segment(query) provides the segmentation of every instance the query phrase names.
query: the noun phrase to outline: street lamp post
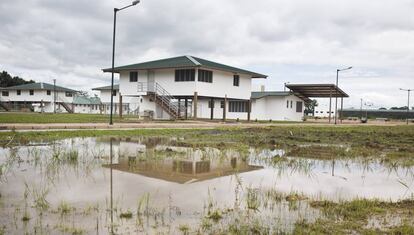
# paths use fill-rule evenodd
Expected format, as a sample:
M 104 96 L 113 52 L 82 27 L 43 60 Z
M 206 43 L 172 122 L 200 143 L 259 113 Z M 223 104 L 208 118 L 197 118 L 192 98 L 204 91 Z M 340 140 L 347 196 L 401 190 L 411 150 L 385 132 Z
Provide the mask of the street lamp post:
M 140 0 L 134 0 L 130 5 L 120 8 L 114 8 L 114 15 L 113 32 L 113 36 L 112 61 L 111 80 L 111 95 L 110 116 L 110 120 L 109 124 L 112 125 L 113 125 L 113 105 L 114 85 L 114 70 L 115 50 L 115 42 L 116 24 L 116 20 L 117 12 L 138 4 L 139 2 L 140 4 Z
M 338 108 L 337 109 L 338 97 L 338 91 L 339 87 L 338 89 L 339 72 L 342 71 L 348 70 L 352 69 L 352 66 L 344 69 L 337 69 L 336 83 L 336 87 L 335 104 L 335 122 L 334 120 L 335 125 L 337 124 Z
M 400 90 L 405 91 L 407 91 L 408 95 L 407 108 L 407 115 L 406 122 L 408 126 L 409 123 L 409 118 L 410 102 L 410 95 L 411 91 L 414 91 L 411 89 L 406 89 L 400 88 Z

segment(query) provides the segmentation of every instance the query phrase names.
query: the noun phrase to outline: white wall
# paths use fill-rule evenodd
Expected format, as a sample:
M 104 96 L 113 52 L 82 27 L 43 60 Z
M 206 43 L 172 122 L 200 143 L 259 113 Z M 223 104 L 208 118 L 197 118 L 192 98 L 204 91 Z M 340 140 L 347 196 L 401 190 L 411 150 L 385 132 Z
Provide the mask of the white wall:
M 54 98 L 54 94 L 52 89 L 50 95 L 47 95 L 47 91 L 45 90 L 34 90 L 34 94 L 32 95 L 31 96 L 29 90 L 21 90 L 21 95 L 17 95 L 17 91 L 15 90 L 9 90 L 9 96 L 1 96 L 1 101 L 29 102 L 39 102 L 43 100 L 43 102 L 53 102 Z M 66 93 L 61 91 L 55 93 L 57 93 L 56 101 L 59 102 L 72 103 L 73 99 L 73 95 L 72 97 L 66 97 Z
M 79 104 L 75 104 L 73 105 L 74 113 L 91 114 L 99 114 L 101 113 L 100 109 L 100 105 L 87 105 Z
M 196 76 L 195 81 L 181 82 L 175 82 L 175 69 L 161 69 L 157 70 L 153 70 L 154 74 L 154 81 L 161 85 L 165 89 L 173 96 L 193 96 L 195 91 L 200 96 L 219 97 L 223 98 L 226 94 L 228 98 L 239 99 L 249 99 L 251 94 L 251 78 L 246 75 L 240 75 L 240 79 L 239 86 L 233 86 L 233 77 L 234 73 L 208 69 L 207 70 L 213 71 L 213 83 L 201 82 L 197 81 L 198 73 L 196 69 Z M 141 95 L 138 91 L 138 83 L 129 81 L 129 72 L 120 72 L 120 93 L 124 96 Z M 138 82 L 147 82 L 149 74 L 147 71 L 138 71 Z
M 284 121 L 302 121 L 304 114 L 304 102 L 299 98 L 293 95 L 288 96 L 270 96 L 264 97 L 260 99 L 256 99 L 252 101 L 252 110 L 251 119 L 265 120 Z M 302 102 L 302 112 L 296 112 L 297 101 Z M 287 108 L 287 102 L 289 102 L 289 106 Z M 292 107 L 290 104 L 292 100 Z

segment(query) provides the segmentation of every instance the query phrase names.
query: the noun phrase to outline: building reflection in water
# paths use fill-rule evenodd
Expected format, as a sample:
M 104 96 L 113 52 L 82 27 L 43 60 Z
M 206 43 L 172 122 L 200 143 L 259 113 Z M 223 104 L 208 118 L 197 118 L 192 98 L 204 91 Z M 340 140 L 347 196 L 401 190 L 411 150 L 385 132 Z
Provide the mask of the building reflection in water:
M 230 175 L 262 169 L 264 167 L 250 165 L 246 162 L 241 154 L 235 151 L 228 150 L 223 152 L 217 149 L 209 148 L 201 150 L 195 150 L 191 148 L 178 147 L 165 145 L 152 145 L 148 148 L 144 141 L 118 140 L 110 141 L 111 146 L 110 149 L 115 149 L 112 164 L 104 166 L 116 170 L 131 173 L 182 184 L 190 183 L 207 180 Z

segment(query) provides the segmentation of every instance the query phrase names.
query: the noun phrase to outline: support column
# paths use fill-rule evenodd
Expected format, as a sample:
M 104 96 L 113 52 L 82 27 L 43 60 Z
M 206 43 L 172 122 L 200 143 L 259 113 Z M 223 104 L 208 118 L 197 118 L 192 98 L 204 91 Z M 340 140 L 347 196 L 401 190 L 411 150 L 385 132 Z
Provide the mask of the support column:
M 196 120 L 197 118 L 198 98 L 198 93 L 196 92 L 194 92 L 194 97 L 193 102 L 194 112 L 193 119 Z
M 339 118 L 340 116 L 340 121 L 342 124 L 343 116 L 343 97 L 341 97 L 341 110 Z
M 178 118 L 181 118 L 181 100 L 182 99 L 178 98 Z
M 252 108 L 251 100 L 248 100 L 247 108 L 248 110 L 247 109 L 248 112 L 247 117 L 247 121 L 250 122 L 251 116 L 251 106 Z
M 330 92 L 329 103 L 329 123 L 331 123 L 331 115 L 332 107 L 331 109 L 332 99 L 332 88 L 330 88 Z
M 188 120 L 188 98 L 185 98 L 185 119 Z
M 211 112 L 210 117 L 211 115 L 210 119 L 213 120 L 214 118 L 214 104 L 215 106 L 214 102 L 214 98 L 211 98 L 210 103 L 210 110 Z
M 122 96 L 120 92 L 119 94 L 119 115 L 122 119 L 122 116 L 123 112 L 122 114 L 123 109 L 122 111 L 123 107 L 122 100 Z
M 227 103 L 227 95 L 225 95 L 223 107 L 223 121 L 225 122 L 226 121 L 226 117 Z

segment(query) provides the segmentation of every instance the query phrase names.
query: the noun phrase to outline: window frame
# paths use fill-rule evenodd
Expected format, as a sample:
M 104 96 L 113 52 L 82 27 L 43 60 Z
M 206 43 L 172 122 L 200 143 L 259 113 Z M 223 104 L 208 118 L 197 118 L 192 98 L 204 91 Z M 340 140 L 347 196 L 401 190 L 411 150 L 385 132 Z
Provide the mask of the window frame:
M 29 95 L 32 96 L 34 95 L 34 90 L 29 90 Z
M 9 91 L 2 91 L 2 96 L 7 96 L 8 98 L 9 94 Z
M 112 90 L 111 94 L 112 92 L 112 96 L 117 96 L 117 90 L 113 89 L 115 90 Z
M 65 93 L 65 97 L 73 97 L 73 94 L 70 92 L 66 91 Z
M 51 94 L 51 90 L 47 90 L 46 93 L 49 97 Z
M 211 83 L 213 83 L 213 71 L 210 70 L 198 69 L 198 79 L 196 79 L 200 82 Z
M 21 95 L 21 90 L 16 90 L 16 95 L 19 96 Z
M 229 114 L 230 112 L 235 113 L 247 113 L 248 111 L 248 101 L 229 101 L 228 110 Z
M 129 82 L 138 82 L 138 78 L 139 74 L 138 71 L 130 71 L 129 76 Z
M 233 86 L 239 87 L 240 85 L 240 75 L 236 74 L 234 75 L 233 76 Z
M 175 72 L 174 81 L 177 82 L 194 82 L 195 80 L 195 69 L 176 69 Z

